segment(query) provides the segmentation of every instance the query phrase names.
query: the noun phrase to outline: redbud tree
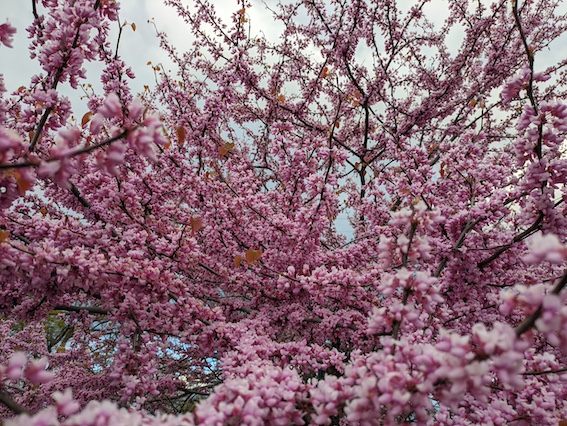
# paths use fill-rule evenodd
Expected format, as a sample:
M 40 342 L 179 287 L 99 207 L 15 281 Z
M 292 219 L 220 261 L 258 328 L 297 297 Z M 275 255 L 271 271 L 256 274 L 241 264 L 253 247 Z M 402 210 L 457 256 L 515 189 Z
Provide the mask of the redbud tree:
M 0 82 L 0 412 L 7 425 L 389 425 L 410 423 L 444 425 L 555 425 L 567 419 L 567 155 L 567 53 L 558 41 L 567 31 L 565 4 L 557 0 L 447 1 L 448 19 L 434 23 L 436 1 L 288 0 L 265 4 L 244 0 L 221 4 L 211 0 L 163 0 L 184 20 L 191 47 L 182 51 L 159 29 L 156 36 L 176 70 L 154 65 L 156 79 L 137 94 L 131 89 L 134 72 L 121 56 L 120 41 L 133 34 L 116 0 L 34 0 L 27 29 L 0 23 L 0 49 L 10 49 L 15 31 L 27 33 L 30 58 L 39 66 L 37 75 L 17 89 Z M 98 63 L 100 88 L 86 90 L 88 113 L 77 112 L 66 93 L 88 88 L 85 68 Z M 282 30 L 276 38 L 254 32 L 253 9 L 264 6 L 269 24 Z M 219 8 L 230 8 L 230 20 L 220 19 Z M 337 217 L 348 217 L 352 231 L 347 232 Z

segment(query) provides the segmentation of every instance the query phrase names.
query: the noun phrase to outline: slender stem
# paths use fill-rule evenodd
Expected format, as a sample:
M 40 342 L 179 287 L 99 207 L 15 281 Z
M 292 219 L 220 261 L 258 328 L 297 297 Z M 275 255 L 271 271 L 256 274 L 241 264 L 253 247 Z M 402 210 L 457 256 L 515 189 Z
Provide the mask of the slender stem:
M 409 257 L 409 253 L 417 228 L 417 221 L 412 221 L 408 237 L 408 241 L 407 248 L 402 254 L 402 264 L 405 269 L 408 264 Z M 392 327 L 392 338 L 396 340 L 400 337 L 399 336 L 402 320 L 394 320 Z M 407 284 L 403 291 L 402 300 L 402 304 L 406 305 L 409 299 L 412 290 L 410 286 Z
M 565 367 L 555 370 L 549 370 L 535 371 L 531 371 L 523 373 L 524 376 L 536 376 L 550 374 L 557 374 L 565 372 L 567 372 L 567 367 Z
M 514 243 L 520 242 L 534 233 L 540 229 L 543 223 L 544 216 L 542 212 L 540 212 L 535 222 L 528 228 L 519 234 L 514 237 L 510 243 L 505 245 L 501 247 L 488 257 L 477 263 L 477 267 L 480 269 L 484 268 L 495 260 L 512 247 Z

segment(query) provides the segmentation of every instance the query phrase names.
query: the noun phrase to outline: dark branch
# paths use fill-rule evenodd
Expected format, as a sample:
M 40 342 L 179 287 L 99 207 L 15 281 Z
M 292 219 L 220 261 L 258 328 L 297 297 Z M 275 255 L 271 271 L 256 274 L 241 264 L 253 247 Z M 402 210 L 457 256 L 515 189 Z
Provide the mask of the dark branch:
M 0 403 L 6 407 L 11 411 L 17 415 L 21 414 L 30 413 L 27 409 L 18 403 L 7 393 L 1 390 L 0 391 Z
M 516 329 L 516 334 L 518 337 L 525 333 L 535 326 L 536 321 L 541 315 L 544 309 L 541 304 L 537 309 L 520 324 Z M 567 284 L 567 269 L 560 280 L 554 288 L 550 294 L 558 295 Z
M 106 309 L 98 307 L 84 306 L 68 306 L 58 305 L 53 308 L 56 310 L 70 312 L 86 312 L 91 314 L 102 315 L 106 315 L 110 312 Z

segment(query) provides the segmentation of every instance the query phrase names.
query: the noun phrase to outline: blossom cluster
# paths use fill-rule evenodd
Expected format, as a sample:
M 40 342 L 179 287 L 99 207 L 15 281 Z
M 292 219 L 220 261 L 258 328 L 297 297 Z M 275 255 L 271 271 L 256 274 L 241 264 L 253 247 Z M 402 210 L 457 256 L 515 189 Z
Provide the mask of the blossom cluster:
M 31 45 L 23 55 L 38 63 L 40 72 L 19 88 L 7 87 L 0 77 L 0 416 L 9 426 L 338 425 L 438 424 L 443 425 L 556 425 L 566 421 L 567 285 L 567 163 L 565 156 L 567 105 L 564 59 L 542 70 L 542 54 L 564 36 L 567 20 L 557 2 L 450 2 L 444 23 L 432 15 L 433 1 L 407 8 L 399 1 L 286 0 L 262 9 L 261 2 L 244 1 L 224 9 L 212 0 L 162 0 L 187 24 L 189 41 L 182 52 L 156 23 L 132 23 L 115 0 L 34 0 L 27 34 Z M 143 37 L 150 27 L 176 68 L 148 62 L 156 76 L 139 94 L 131 89 L 134 74 L 120 45 L 127 38 Z M 0 24 L 0 48 L 11 47 L 15 29 L 7 22 Z M 86 108 L 77 111 L 66 93 L 80 88 Z M 100 72 L 101 87 L 86 80 L 89 63 Z

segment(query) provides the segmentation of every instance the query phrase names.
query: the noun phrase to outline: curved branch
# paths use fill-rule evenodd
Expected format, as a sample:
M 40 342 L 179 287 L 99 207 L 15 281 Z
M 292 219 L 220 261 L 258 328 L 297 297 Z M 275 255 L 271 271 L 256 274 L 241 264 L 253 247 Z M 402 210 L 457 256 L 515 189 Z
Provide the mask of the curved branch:
M 17 415 L 29 413 L 29 410 L 24 407 L 18 403 L 7 393 L 1 390 L 0 391 L 0 404 L 4 405 L 4 406 Z

